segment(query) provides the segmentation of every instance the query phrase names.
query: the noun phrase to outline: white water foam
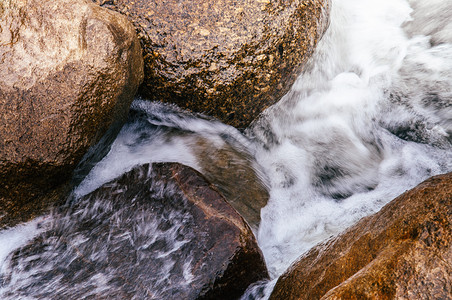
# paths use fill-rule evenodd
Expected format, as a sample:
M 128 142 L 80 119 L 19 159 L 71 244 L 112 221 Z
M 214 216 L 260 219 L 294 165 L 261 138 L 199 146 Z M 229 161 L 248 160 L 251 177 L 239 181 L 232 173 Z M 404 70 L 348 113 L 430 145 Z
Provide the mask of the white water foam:
M 184 115 L 177 110 L 139 100 L 134 103 L 135 109 L 148 112 L 146 122 L 128 122 L 112 146 L 110 153 L 96 165 L 76 191 L 80 197 L 129 170 L 136 165 L 151 162 L 176 161 L 201 170 L 192 147 L 191 134 L 199 135 L 215 144 L 223 144 L 225 135 L 233 137 L 239 145 L 253 155 L 270 181 L 270 201 L 262 211 L 258 239 L 272 276 L 270 284 L 252 286 L 244 298 L 267 298 L 278 276 L 298 257 L 316 244 L 354 224 L 361 218 L 377 211 L 393 198 L 431 176 L 452 171 L 452 32 L 451 28 L 452 2 L 447 0 L 333 0 L 330 27 L 319 44 L 305 71 L 282 101 L 267 111 L 243 136 L 236 130 L 220 123 Z M 24 244 L 38 233 L 35 222 L 0 233 L 1 248 L 0 258 L 3 262 L 11 251 Z M 193 280 L 190 270 L 191 261 L 187 260 L 182 269 L 185 282 Z M 97 274 L 90 279 L 101 287 L 106 279 Z M 160 258 L 171 255 L 169 251 L 161 254 Z
M 426 3 L 398 0 L 337 0 L 332 3 L 331 24 L 318 46 L 307 69 L 284 99 L 266 112 L 264 117 L 247 131 L 261 146 L 255 156 L 271 181 L 271 197 L 269 203 L 261 212 L 262 221 L 259 230 L 258 239 L 273 278 L 277 278 L 298 257 L 319 242 L 339 233 L 365 216 L 375 212 L 398 195 L 431 176 L 452 171 L 451 130 L 452 120 L 452 45 L 443 42 L 451 42 L 452 32 L 445 33 L 439 25 L 452 16 L 452 3 L 448 1 L 433 1 L 443 9 L 435 8 L 444 18 L 424 15 Z M 431 25 L 421 32 L 426 17 Z M 412 6 L 420 5 L 412 15 Z M 418 35 L 426 32 L 433 36 Z M 437 38 L 436 29 L 441 30 Z
M 15 250 L 25 245 L 29 241 L 42 232 L 43 232 L 46 226 L 45 217 L 41 217 L 33 220 L 27 223 L 16 226 L 16 227 L 0 231 L 0 274 L 4 273 L 7 267 L 8 261 L 8 256 Z
M 198 138 L 203 138 L 220 150 L 226 139 L 234 145 L 240 147 L 242 151 L 252 151 L 247 138 L 240 134 L 238 130 L 215 120 L 204 119 L 188 113 L 176 107 L 160 103 L 137 99 L 133 103 L 131 109 L 137 111 L 137 115 L 134 121 L 128 122 L 122 129 L 113 143 L 109 152 L 91 171 L 74 192 L 77 197 L 83 196 L 95 190 L 95 189 L 129 171 L 135 166 L 147 163 L 164 162 L 177 162 L 191 167 L 202 172 L 202 168 L 196 155 L 193 151 Z

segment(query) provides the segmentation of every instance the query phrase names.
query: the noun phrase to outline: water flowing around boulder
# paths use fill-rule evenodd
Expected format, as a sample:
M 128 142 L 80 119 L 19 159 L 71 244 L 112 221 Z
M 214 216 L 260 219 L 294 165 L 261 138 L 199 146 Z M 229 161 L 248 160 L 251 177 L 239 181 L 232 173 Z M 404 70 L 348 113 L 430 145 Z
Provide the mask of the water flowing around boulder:
M 270 299 L 430 299 L 448 299 L 451 295 L 452 280 L 450 276 L 452 268 L 452 173 L 431 178 L 392 201 L 376 214 L 363 219 L 340 236 L 314 247 L 279 278 Z
M 257 230 L 260 220 L 260 209 L 265 206 L 269 198 L 267 180 L 253 158 L 253 147 L 250 141 L 246 138 L 236 129 L 212 119 L 199 118 L 199 116 L 168 104 L 138 99 L 132 103 L 129 121 L 123 127 L 117 138 L 111 146 L 111 151 L 91 171 L 86 178 L 81 174 L 82 183 L 76 188 L 76 194 L 85 195 L 105 183 L 141 164 L 156 162 L 177 161 L 193 168 L 202 173 L 222 194 L 228 202 L 240 213 L 253 229 Z
M 354 291 L 365 298 L 367 290 L 370 294 L 401 295 L 412 292 L 443 296 L 444 289 L 450 291 L 450 267 L 449 204 L 436 201 L 450 185 L 450 176 L 436 177 L 415 189 L 416 197 L 410 192 L 392 204 L 387 203 L 433 176 L 452 172 L 452 31 L 448 30 L 452 11 L 452 2 L 447 0 L 332 0 L 329 25 L 293 87 L 280 101 L 270 107 L 243 132 L 206 116 L 187 112 L 173 106 L 140 98 L 133 102 L 129 120 L 109 149 L 109 153 L 87 172 L 77 172 L 76 196 L 87 201 L 73 204 L 56 212 L 59 221 L 48 217 L 39 229 L 33 223 L 0 232 L 0 258 L 7 256 L 6 264 L 0 265 L 4 275 L 1 281 L 3 295 L 13 298 L 18 288 L 25 293 L 44 293 L 61 284 L 75 295 L 107 292 L 104 287 L 117 295 L 151 297 L 146 289 L 132 290 L 144 281 L 166 283 L 160 290 L 163 296 L 169 289 L 179 296 L 191 293 L 183 283 L 196 281 L 194 262 L 182 254 L 181 264 L 173 264 L 174 247 L 187 250 L 190 234 L 182 224 L 191 219 L 173 203 L 167 210 L 153 204 L 135 200 L 130 208 L 116 198 L 129 192 L 107 185 L 142 165 L 157 162 L 178 162 L 196 169 L 210 182 L 213 189 L 232 199 L 231 203 L 248 219 L 260 224 L 256 233 L 271 279 L 252 283 L 241 299 L 268 299 L 279 276 L 302 255 L 314 255 L 317 244 L 338 246 L 340 238 L 325 244 L 326 240 L 341 234 L 367 216 L 380 216 L 364 219 L 342 249 L 350 255 L 330 254 L 336 260 L 308 279 L 305 285 L 322 285 L 322 295 L 353 295 Z M 88 197 L 108 188 L 117 193 L 101 201 L 109 205 L 92 207 L 98 201 L 88 202 Z M 150 253 L 157 267 L 142 277 L 141 267 L 153 264 L 139 257 L 151 248 L 164 250 Z M 121 250 L 138 263 L 136 269 L 125 268 L 128 272 L 115 271 L 122 261 Z M 273 58 L 261 56 L 263 66 L 287 54 L 284 44 Z M 262 2 L 264 10 L 273 5 L 291 5 L 295 0 Z M 104 246 L 92 250 L 85 235 L 100 241 Z M 161 237 L 153 241 L 133 239 L 142 235 Z M 39 288 L 30 285 L 35 275 L 42 279 Z M 213 74 L 222 71 L 218 64 L 207 66 Z M 63 275 L 67 269 L 78 270 L 86 267 L 85 272 Z M 107 270 L 98 275 L 88 262 L 100 264 L 98 270 Z M 445 188 L 437 192 L 430 184 L 437 182 Z M 343 260 L 353 259 L 353 270 L 348 269 Z M 99 231 L 93 230 L 99 220 L 113 220 L 101 224 Z M 160 17 L 147 10 L 149 22 Z M 183 3 L 183 1 L 151 1 L 146 3 Z M 105 0 L 104 6 L 126 2 Z M 165 184 L 169 194 L 173 192 L 174 184 Z M 321 279 L 339 274 L 327 284 Z M 143 223 L 136 231 L 129 231 L 130 226 Z M 34 273 L 41 261 L 45 265 L 44 269 Z M 159 216 L 155 218 L 146 212 L 156 210 Z M 211 1 L 193 2 L 193 6 L 207 4 Z M 150 187 L 145 185 L 140 193 L 149 193 Z M 185 199 L 183 195 L 176 193 L 173 199 Z M 72 246 L 65 247 L 67 239 L 83 253 Z M 162 35 L 155 39 L 164 42 L 167 36 Z M 104 264 L 104 254 L 113 265 Z M 203 236 L 220 235 L 216 230 Z M 201 215 L 211 207 L 204 204 Z M 135 251 L 131 243 L 143 246 Z M 205 37 L 211 33 L 198 28 Z M 9 239 L 16 231 L 19 238 Z M 42 247 L 44 241 L 48 241 L 49 248 Z M 166 193 L 154 195 L 164 199 Z M 133 10 L 125 7 L 125 14 Z M 53 252 L 63 254 L 50 257 Z M 35 241 L 23 246 L 36 236 Z
M 253 234 L 248 225 L 203 176 L 191 168 L 178 164 L 154 164 L 136 167 L 119 178 L 104 185 L 95 191 L 57 210 L 53 216 L 48 229 L 29 244 L 16 251 L 0 283 L 0 293 L 3 299 L 12 299 L 18 297 L 35 297 L 39 299 L 46 299 L 55 295 L 71 299 L 82 299 L 87 297 L 104 298 L 175 299 L 237 299 L 251 283 L 268 277 L 264 261 Z
M 317 47 L 307 68 L 284 99 L 265 111 L 263 116 L 248 129 L 247 133 L 258 145 L 255 157 L 269 179 L 270 197 L 268 204 L 262 210 L 258 239 L 271 273 L 276 279 L 301 254 L 325 239 L 338 234 L 362 218 L 379 210 L 390 200 L 432 176 L 452 172 L 452 43 L 431 43 L 433 36 L 409 35 L 407 29 L 422 28 L 427 17 L 430 28 L 441 29 L 436 24 L 444 22 L 442 15 L 431 15 L 419 19 L 409 4 L 417 1 L 393 0 L 342 0 L 333 2 L 329 27 Z M 452 1 L 434 1 L 446 11 L 452 12 Z M 436 8 L 428 13 L 439 12 Z M 443 41 L 445 32 L 441 32 Z

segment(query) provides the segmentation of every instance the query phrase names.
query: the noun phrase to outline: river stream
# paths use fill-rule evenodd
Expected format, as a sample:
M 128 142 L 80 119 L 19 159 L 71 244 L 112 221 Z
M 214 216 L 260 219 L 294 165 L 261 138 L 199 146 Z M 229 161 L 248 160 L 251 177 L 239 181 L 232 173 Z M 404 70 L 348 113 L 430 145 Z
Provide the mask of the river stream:
M 179 162 L 203 172 L 203 166 L 194 146 L 199 137 L 218 148 L 226 145 L 247 154 L 247 158 L 269 190 L 270 198 L 266 206 L 262 208 L 260 225 L 254 229 L 265 258 L 272 280 L 250 287 L 243 299 L 267 298 L 276 280 L 295 259 L 318 243 L 343 231 L 363 217 L 376 212 L 395 197 L 431 176 L 452 171 L 452 1 L 445 0 L 333 0 L 329 28 L 319 43 L 313 56 L 289 93 L 279 102 L 270 108 L 243 133 L 220 122 L 181 111 L 176 107 L 136 99 L 131 107 L 135 116 L 125 125 L 112 145 L 110 151 L 91 171 L 75 190 L 77 196 L 85 195 L 137 165 L 152 162 Z M 5 273 L 9 253 L 29 240 L 44 229 L 36 224 L 48 222 L 40 219 L 0 233 L 1 244 L 0 249 L 1 270 Z

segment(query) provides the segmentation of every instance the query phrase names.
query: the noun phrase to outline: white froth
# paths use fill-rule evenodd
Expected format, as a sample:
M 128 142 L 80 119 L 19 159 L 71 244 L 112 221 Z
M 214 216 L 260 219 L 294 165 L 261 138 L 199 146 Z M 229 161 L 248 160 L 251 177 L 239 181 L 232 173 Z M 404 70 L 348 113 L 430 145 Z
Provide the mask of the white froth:
M 230 136 L 239 144 L 246 149 L 251 147 L 247 138 L 240 134 L 237 129 L 214 120 L 202 119 L 169 105 L 138 99 L 132 103 L 132 108 L 145 114 L 148 116 L 139 121 L 127 123 L 122 129 L 113 143 L 108 154 L 98 163 L 94 167 L 83 181 L 75 190 L 75 196 L 81 197 L 95 190 L 103 184 L 108 182 L 131 170 L 135 166 L 148 163 L 169 162 L 177 162 L 191 167 L 197 170 L 203 171 L 193 150 L 197 137 L 207 139 L 214 147 L 221 148 L 225 140 L 220 136 Z
M 178 162 L 196 168 L 197 166 L 196 160 L 184 140 L 176 140 L 169 142 L 162 140 L 158 137 L 151 143 L 145 143 L 132 147 L 127 144 L 137 138 L 135 131 L 129 131 L 127 125 L 120 133 L 118 137 L 113 143 L 110 151 L 91 171 L 83 182 L 75 189 L 75 194 L 79 197 L 83 196 L 95 190 L 103 184 L 108 182 L 131 170 L 134 166 L 156 162 Z
M 44 218 L 38 218 L 34 220 L 24 224 L 19 225 L 13 228 L 1 231 L 0 232 L 0 274 L 4 272 L 6 267 L 8 263 L 7 258 L 11 252 L 23 246 L 32 239 L 44 230 Z
M 200 136 L 219 148 L 224 141 L 224 136 L 230 136 L 252 155 L 269 180 L 270 188 L 270 200 L 261 212 L 261 222 L 258 232 L 258 241 L 272 276 L 270 283 L 261 283 L 251 287 L 243 298 L 268 298 L 277 278 L 293 261 L 318 243 L 343 231 L 363 217 L 376 212 L 392 199 L 431 176 L 452 171 L 452 32 L 450 19 L 452 15 L 452 2 L 448 0 L 333 0 L 330 26 L 292 90 L 278 103 L 266 111 L 243 136 L 236 130 L 218 122 L 185 114 L 176 109 L 159 104 L 136 100 L 132 108 L 146 113 L 148 119 L 126 124 L 113 144 L 108 155 L 95 166 L 76 190 L 77 196 L 82 196 L 140 164 L 155 162 L 179 162 L 201 171 L 190 137 Z M 133 232 L 149 237 L 142 249 L 149 247 L 158 239 L 167 239 L 171 247 L 155 254 L 155 259 L 166 260 L 158 274 L 161 283 L 166 284 L 175 260 L 170 259 L 174 252 L 188 242 L 188 238 L 177 242 L 176 235 L 183 222 L 164 232 L 159 231 L 157 220 L 138 225 Z M 9 253 L 27 242 L 39 232 L 35 222 L 0 233 L 0 261 L 4 261 Z M 182 276 L 187 286 L 194 280 L 189 257 L 182 266 Z M 104 289 L 106 279 L 99 275 L 89 280 Z M 81 237 L 73 240 L 75 245 L 87 242 Z M 115 238 L 129 239 L 127 234 Z
M 271 197 L 269 203 L 261 212 L 262 222 L 257 236 L 272 276 L 277 277 L 300 255 L 318 243 L 354 224 L 361 218 L 375 212 L 392 199 L 431 176 L 452 171 L 452 154 L 450 142 L 452 102 L 451 44 L 431 45 L 429 37 L 409 36 L 402 27 L 418 28 L 425 18 L 415 19 L 420 13 L 419 7 L 411 17 L 412 9 L 407 1 L 342 0 L 333 2 L 330 27 L 319 44 L 305 74 L 298 79 L 291 92 L 279 103 L 266 112 L 265 117 L 247 132 L 261 143 L 263 147 L 255 153 L 257 161 L 261 164 L 271 181 Z M 443 7 L 452 8 L 452 4 L 442 1 Z M 430 24 L 429 28 L 441 28 Z

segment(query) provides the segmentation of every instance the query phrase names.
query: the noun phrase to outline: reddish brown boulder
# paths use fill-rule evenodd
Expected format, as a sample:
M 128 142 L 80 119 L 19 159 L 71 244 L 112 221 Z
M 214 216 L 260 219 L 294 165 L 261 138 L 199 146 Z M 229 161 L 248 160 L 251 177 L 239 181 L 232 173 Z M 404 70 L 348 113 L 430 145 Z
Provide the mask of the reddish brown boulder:
M 135 25 L 143 46 L 145 65 L 145 78 L 141 93 L 152 100 L 175 103 L 179 106 L 197 112 L 202 112 L 215 117 L 226 123 L 243 129 L 266 108 L 279 100 L 291 87 L 328 25 L 329 0 L 254 1 L 244 0 L 207 0 L 203 1 L 183 0 L 92 0 L 106 7 L 113 9 L 126 15 Z
M 270 299 L 450 299 L 452 294 L 452 173 L 431 178 L 395 199 L 376 214 L 365 218 L 338 237 L 317 246 L 304 255 L 279 278 Z
M 129 106 L 143 77 L 143 64 L 140 46 L 133 26 L 121 15 L 84 0 L 41 1 L 35 0 L 13 0 L 0 2 L 0 213 L 0 224 L 4 218 L 15 219 L 27 219 L 34 211 L 39 211 L 50 198 L 58 198 L 58 193 L 52 196 L 44 196 L 54 193 L 70 176 L 73 169 L 89 147 L 96 143 L 110 126 L 119 126 L 126 118 Z
M 128 133 L 128 141 L 136 147 L 148 143 L 148 139 L 142 139 L 143 135 L 151 137 L 155 140 L 165 140 L 167 145 L 174 142 L 178 144 L 177 148 L 181 151 L 188 151 L 185 162 L 204 175 L 207 180 L 217 188 L 228 202 L 232 205 L 254 230 L 258 227 L 260 220 L 260 209 L 266 205 L 269 198 L 267 179 L 251 154 L 251 149 L 246 146 L 247 141 L 242 139 L 235 130 L 225 130 L 220 134 L 217 128 L 214 134 L 210 134 L 200 124 L 204 126 L 218 126 L 218 124 L 203 121 L 199 123 L 193 123 L 193 116 L 174 107 L 159 103 L 152 103 L 144 100 L 134 102 L 131 108 L 130 119 L 134 121 L 127 124 L 124 131 Z M 187 124 L 195 124 L 199 130 L 193 131 L 192 126 Z M 184 119 L 183 126 L 177 123 Z M 168 126 L 164 131 L 161 126 Z
M 56 296 L 71 299 L 224 299 L 237 299 L 251 283 L 268 277 L 266 267 L 252 231 L 242 218 L 224 199 L 221 195 L 201 174 L 190 168 L 179 164 L 155 164 L 136 167 L 126 174 L 78 200 L 68 207 L 61 208 L 55 214 L 49 230 L 15 253 L 2 279 L 1 297 L 6 298 L 13 296 L 26 298 L 32 296 L 42 300 Z

